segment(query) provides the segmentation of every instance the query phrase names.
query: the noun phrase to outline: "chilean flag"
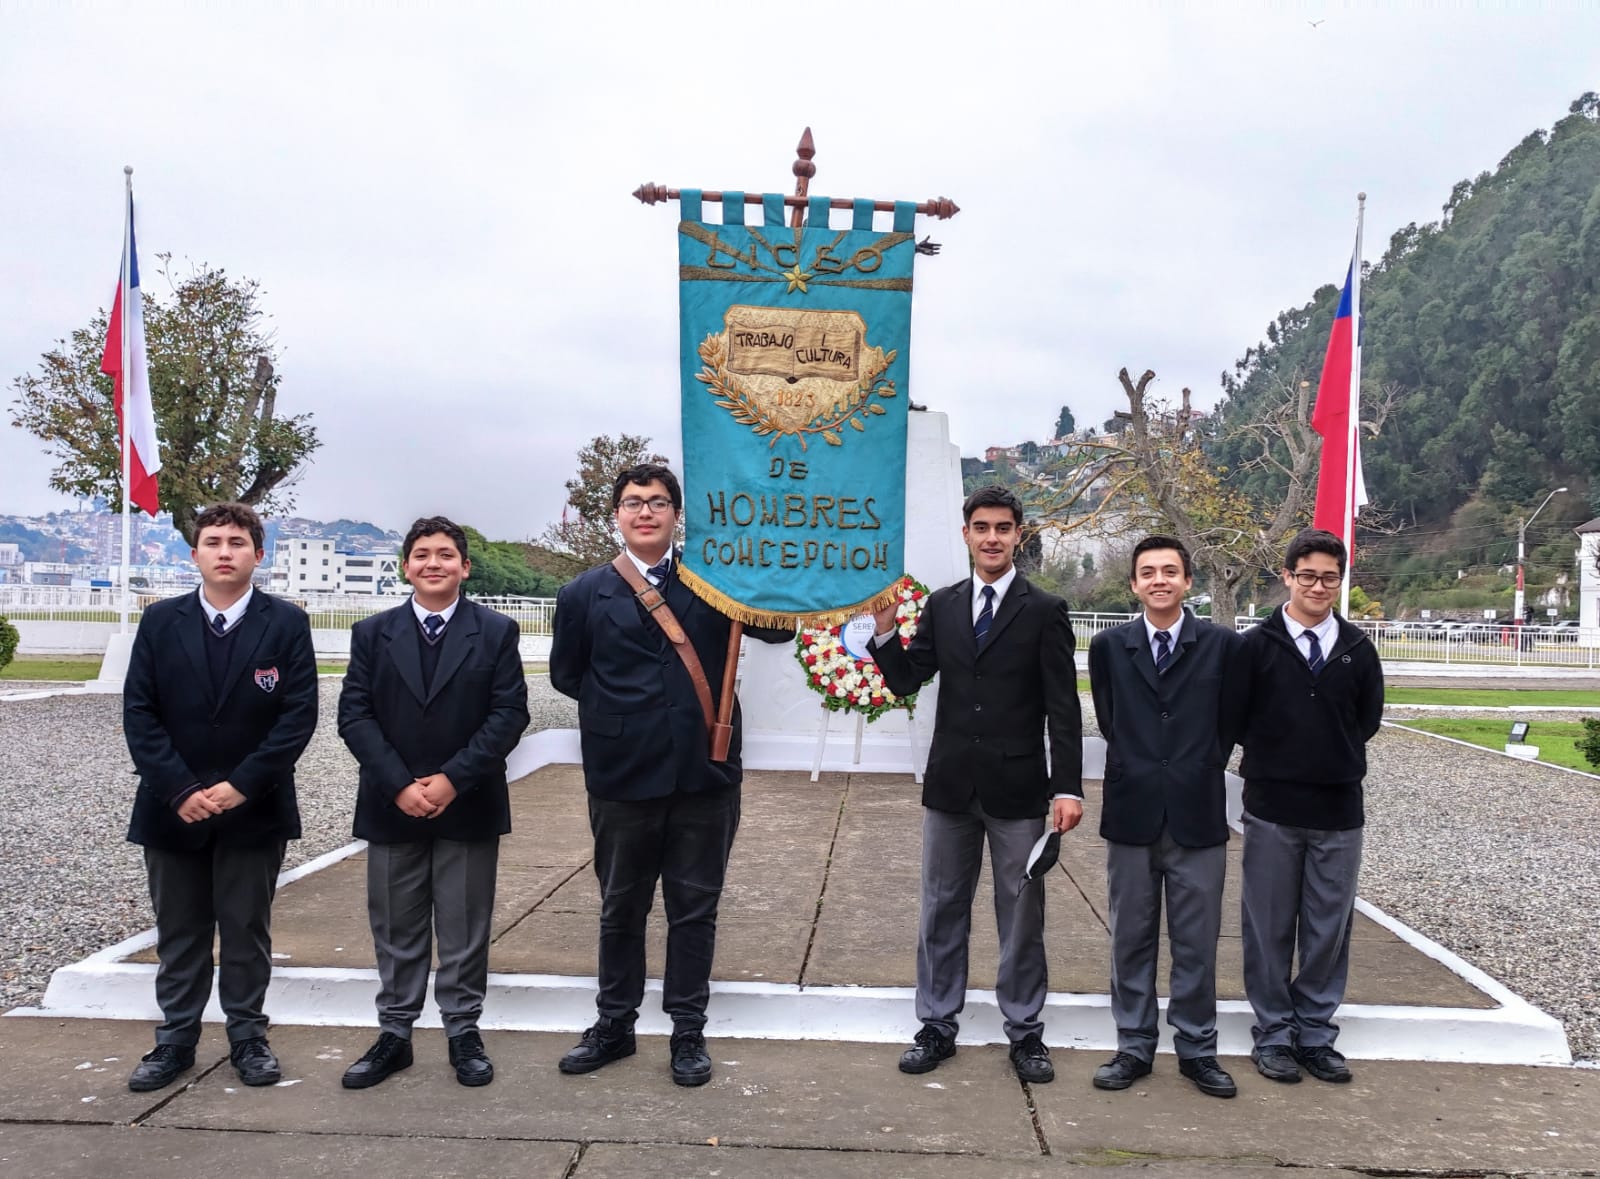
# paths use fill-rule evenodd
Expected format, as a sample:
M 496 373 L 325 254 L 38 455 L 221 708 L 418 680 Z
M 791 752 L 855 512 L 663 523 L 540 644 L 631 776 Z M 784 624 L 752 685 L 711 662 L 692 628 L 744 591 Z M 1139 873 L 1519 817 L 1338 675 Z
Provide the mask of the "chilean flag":
M 153 407 L 149 385 L 134 227 L 132 193 L 128 192 L 126 234 L 129 277 L 125 287 L 120 274 L 100 371 L 114 378 L 115 406 L 122 437 L 130 444 L 128 500 L 153 517 L 158 511 L 157 474 L 161 468 Z M 128 371 L 123 372 L 122 325 L 126 314 L 128 337 Z
M 1311 422 L 1323 440 L 1313 527 L 1333 533 L 1343 540 L 1348 551 L 1353 551 L 1353 527 L 1356 510 L 1368 502 L 1359 451 L 1359 436 L 1351 437 L 1352 414 L 1357 412 L 1360 371 L 1359 287 L 1358 260 L 1353 257 L 1332 328 Z M 1352 466 L 1349 449 L 1353 442 L 1356 448 Z M 1349 482 L 1353 473 L 1353 496 Z

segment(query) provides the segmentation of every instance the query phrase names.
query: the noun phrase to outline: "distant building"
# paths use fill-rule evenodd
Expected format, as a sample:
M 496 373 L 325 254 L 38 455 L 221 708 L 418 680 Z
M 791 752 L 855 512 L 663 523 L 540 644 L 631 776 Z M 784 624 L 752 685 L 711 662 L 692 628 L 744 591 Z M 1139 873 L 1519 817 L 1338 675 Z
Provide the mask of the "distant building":
M 20 545 L 8 542 L 0 544 L 0 568 L 8 568 L 22 565 L 23 560 Z
M 1574 529 L 1581 540 L 1577 554 L 1579 570 L 1579 614 L 1580 642 L 1586 645 L 1600 645 L 1600 516 Z
M 332 540 L 296 537 L 276 540 L 269 582 L 270 591 L 294 597 L 320 593 L 341 594 L 398 594 L 406 592 L 399 579 L 399 553 L 354 553 L 336 550 Z

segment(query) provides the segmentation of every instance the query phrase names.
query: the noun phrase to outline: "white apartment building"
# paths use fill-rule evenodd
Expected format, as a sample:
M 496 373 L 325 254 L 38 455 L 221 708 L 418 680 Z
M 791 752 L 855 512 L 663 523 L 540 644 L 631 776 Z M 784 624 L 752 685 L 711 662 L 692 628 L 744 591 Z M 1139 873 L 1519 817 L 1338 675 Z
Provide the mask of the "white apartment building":
M 399 553 L 352 553 L 335 550 L 334 541 L 315 538 L 279 538 L 275 544 L 269 587 L 272 592 L 292 596 L 323 593 L 334 594 L 402 594 L 406 591 L 399 579 Z

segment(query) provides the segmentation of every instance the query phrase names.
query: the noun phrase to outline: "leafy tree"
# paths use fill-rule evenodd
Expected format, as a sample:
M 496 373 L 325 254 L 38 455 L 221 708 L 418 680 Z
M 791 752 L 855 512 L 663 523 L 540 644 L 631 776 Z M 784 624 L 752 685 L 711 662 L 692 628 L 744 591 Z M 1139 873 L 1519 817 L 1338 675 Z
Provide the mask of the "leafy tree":
M 0 615 L 0 671 L 12 662 L 20 640 L 20 635 L 15 626 L 4 617 Z
M 565 483 L 568 494 L 562 520 L 547 527 L 540 541 L 547 547 L 571 556 L 584 568 L 611 561 L 620 550 L 621 540 L 615 528 L 611 500 L 613 485 L 616 475 L 629 467 L 643 463 L 667 464 L 665 457 L 649 451 L 650 440 L 645 437 L 622 434 L 614 437 L 606 435 L 597 436 L 578 451 L 578 469 L 576 475 Z
M 1039 448 L 1037 443 L 1032 440 L 1026 440 L 1019 444 L 1018 450 L 1022 460 L 1029 463 L 1034 463 L 1038 459 Z
M 1076 429 L 1074 416 L 1069 407 L 1063 405 L 1060 410 L 1052 438 L 1066 438 Z
M 276 404 L 280 380 L 275 364 L 275 345 L 256 280 L 230 277 L 221 269 L 203 266 L 174 282 L 168 255 L 161 255 L 160 274 L 167 279 L 172 294 L 162 299 L 151 286 L 143 287 L 143 310 L 151 391 L 162 463 L 159 476 L 161 505 L 192 544 L 194 516 L 207 504 L 225 500 L 250 504 L 265 512 L 289 510 L 294 500 L 288 489 L 319 444 L 310 414 L 279 416 Z M 38 370 L 15 378 L 12 423 L 46 442 L 58 462 L 49 480 L 52 489 L 77 497 L 104 496 L 113 510 L 121 511 L 121 459 L 112 380 L 99 371 L 108 317 L 103 310 L 44 355 Z

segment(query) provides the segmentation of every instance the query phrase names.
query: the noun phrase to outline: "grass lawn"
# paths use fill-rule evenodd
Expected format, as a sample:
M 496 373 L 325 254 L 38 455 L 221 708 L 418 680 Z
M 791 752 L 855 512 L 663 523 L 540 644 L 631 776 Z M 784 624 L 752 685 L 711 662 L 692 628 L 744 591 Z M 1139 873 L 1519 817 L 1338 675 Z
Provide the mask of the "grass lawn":
M 101 656 L 65 656 L 50 659 L 16 658 L 0 672 L 0 681 L 46 681 L 81 682 L 93 679 L 98 673 L 101 662 Z
M 1575 690 L 1459 689 L 1418 688 L 1386 686 L 1385 702 L 1397 704 L 1427 704 L 1519 708 L 1532 708 L 1542 706 L 1573 707 L 1593 707 L 1600 716 L 1600 692 Z
M 1580 722 L 1541 722 L 1531 724 L 1527 742 L 1540 748 L 1540 761 L 1592 773 L 1600 772 L 1575 747 L 1584 730 Z M 1454 738 L 1497 750 L 1503 750 L 1507 740 L 1508 722 L 1492 719 L 1425 718 L 1402 721 L 1406 726 Z

